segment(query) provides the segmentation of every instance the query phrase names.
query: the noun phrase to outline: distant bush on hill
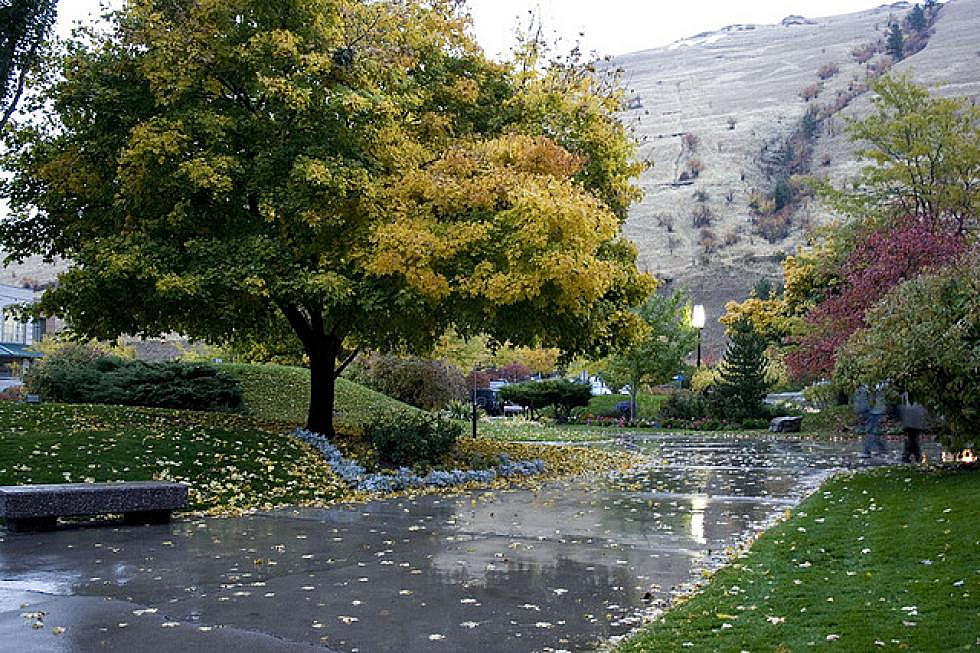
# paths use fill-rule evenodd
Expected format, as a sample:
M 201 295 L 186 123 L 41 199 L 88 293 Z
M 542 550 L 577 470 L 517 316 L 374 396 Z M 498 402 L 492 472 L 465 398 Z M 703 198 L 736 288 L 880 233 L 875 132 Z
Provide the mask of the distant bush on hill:
M 462 400 L 468 397 L 463 373 L 453 365 L 443 361 L 412 358 L 402 358 L 389 355 L 371 354 L 358 359 L 349 369 L 349 379 L 383 393 L 400 401 L 424 410 L 441 410 L 452 400 Z
M 840 70 L 839 65 L 833 62 L 829 62 L 822 65 L 817 72 L 817 76 L 822 80 L 827 80 L 838 74 Z

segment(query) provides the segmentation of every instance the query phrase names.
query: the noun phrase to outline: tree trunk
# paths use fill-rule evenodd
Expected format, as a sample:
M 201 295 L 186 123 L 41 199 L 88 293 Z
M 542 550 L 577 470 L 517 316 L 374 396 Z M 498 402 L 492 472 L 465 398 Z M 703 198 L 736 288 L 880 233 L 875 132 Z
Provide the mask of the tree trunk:
M 335 387 L 337 375 L 335 371 L 338 347 L 330 337 L 326 337 L 322 346 L 317 348 L 318 351 L 307 351 L 310 361 L 310 400 L 307 425 L 307 430 L 333 438 L 335 434 L 333 423 L 333 414 L 335 402 Z

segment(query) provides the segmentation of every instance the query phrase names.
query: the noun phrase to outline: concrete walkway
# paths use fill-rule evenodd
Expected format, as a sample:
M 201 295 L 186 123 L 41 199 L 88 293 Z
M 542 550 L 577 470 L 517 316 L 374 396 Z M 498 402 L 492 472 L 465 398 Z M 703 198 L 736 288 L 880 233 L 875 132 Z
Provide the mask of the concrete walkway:
M 75 528 L 40 534 L 3 534 L 0 544 L 0 641 L 7 650 L 30 651 L 432 651 L 534 651 L 583 650 L 612 635 L 625 633 L 679 587 L 692 581 L 728 547 L 761 528 L 811 490 L 832 470 L 856 462 L 856 448 L 787 441 L 636 435 L 626 443 L 649 455 L 650 465 L 624 478 L 553 483 L 538 491 L 476 492 L 461 497 L 382 501 L 327 510 L 282 511 L 233 519 L 182 521 L 166 526 Z

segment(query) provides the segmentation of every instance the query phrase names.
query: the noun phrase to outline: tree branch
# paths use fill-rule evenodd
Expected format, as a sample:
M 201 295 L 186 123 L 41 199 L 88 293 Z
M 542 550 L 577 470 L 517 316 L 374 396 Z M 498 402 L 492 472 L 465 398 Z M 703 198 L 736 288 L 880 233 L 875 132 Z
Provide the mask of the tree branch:
M 360 352 L 360 348 L 356 348 L 350 352 L 350 353 L 344 360 L 335 370 L 335 376 L 339 376 L 350 365 Z
M 313 329 L 310 323 L 304 317 L 301 312 L 296 306 L 282 302 L 276 301 L 277 305 L 304 346 L 309 354 L 315 346 Z

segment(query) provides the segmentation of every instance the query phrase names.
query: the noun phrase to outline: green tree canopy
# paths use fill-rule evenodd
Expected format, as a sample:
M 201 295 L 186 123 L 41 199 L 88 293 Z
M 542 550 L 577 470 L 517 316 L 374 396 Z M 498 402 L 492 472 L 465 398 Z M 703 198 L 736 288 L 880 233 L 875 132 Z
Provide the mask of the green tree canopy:
M 825 184 L 819 187 L 821 194 L 835 208 L 861 221 L 870 216 L 889 218 L 914 216 L 930 220 L 953 218 L 963 226 L 980 214 L 980 109 L 963 99 L 934 96 L 924 87 L 914 84 L 909 76 L 895 77 L 886 76 L 873 83 L 875 113 L 847 125 L 851 140 L 864 145 L 857 154 L 869 162 L 850 186 L 834 189 Z
M 888 380 L 893 388 L 905 392 L 938 415 L 944 416 L 946 441 L 952 446 L 978 445 L 977 424 L 980 419 L 980 262 L 980 250 L 975 246 L 962 263 L 934 272 L 920 275 L 894 288 L 867 316 L 868 327 L 853 334 L 840 353 L 834 377 L 848 388 Z
M 682 361 L 696 345 L 697 331 L 690 324 L 690 306 L 685 297 L 679 290 L 670 295 L 652 295 L 634 311 L 647 326 L 645 335 L 629 345 L 619 349 L 609 358 L 605 370 L 606 380 L 615 386 L 630 385 L 631 419 L 635 418 L 637 392 L 642 383 L 664 383 L 677 373 Z
M 72 266 L 42 298 L 38 311 L 65 316 L 81 335 L 104 338 L 123 333 L 150 335 L 175 331 L 200 339 L 260 341 L 287 323 L 309 358 L 312 381 L 309 428 L 332 435 L 333 381 L 359 346 L 422 351 L 450 327 L 463 336 L 481 332 L 516 346 L 545 344 L 576 352 L 632 335 L 638 320 L 626 310 L 649 292 L 652 281 L 635 270 L 635 248 L 618 235 L 630 203 L 638 197 L 636 143 L 616 119 L 622 96 L 605 79 L 572 59 L 548 66 L 527 46 L 514 64 L 488 61 L 467 33 L 468 19 L 454 0 L 364 2 L 359 0 L 217 0 L 210 2 L 131 0 L 101 37 L 71 44 L 62 60 L 59 80 L 44 91 L 55 121 L 23 125 L 11 135 L 7 165 L 13 218 L 3 225 L 0 239 L 15 259 L 34 254 L 70 258 Z

